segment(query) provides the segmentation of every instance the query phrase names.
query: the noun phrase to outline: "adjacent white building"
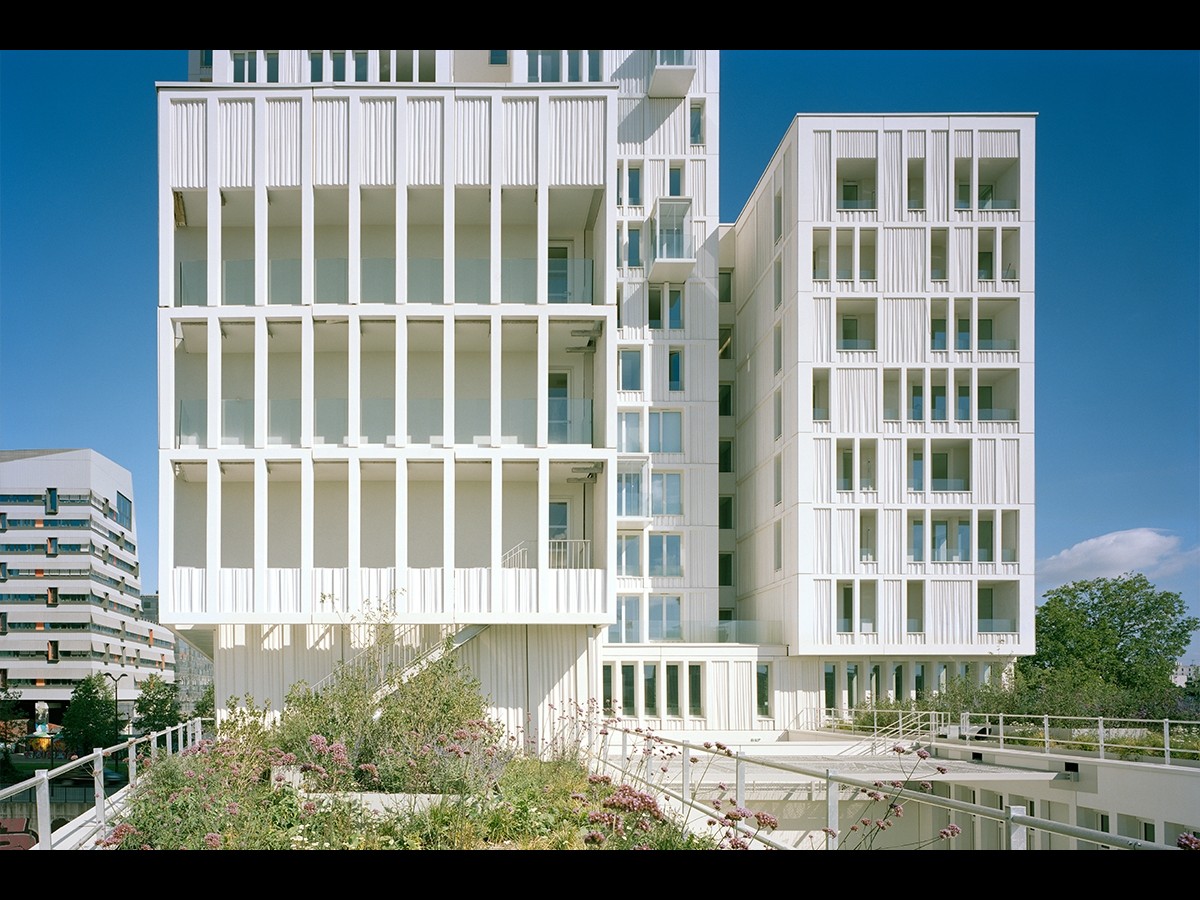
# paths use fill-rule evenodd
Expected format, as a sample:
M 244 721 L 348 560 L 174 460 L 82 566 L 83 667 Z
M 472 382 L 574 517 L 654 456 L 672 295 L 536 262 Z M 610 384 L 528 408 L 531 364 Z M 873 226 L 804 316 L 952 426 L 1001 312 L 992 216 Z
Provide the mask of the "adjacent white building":
M 189 82 L 159 85 L 160 617 L 214 654 L 218 697 L 248 694 L 279 706 L 294 680 L 318 681 L 359 649 L 356 625 L 383 609 L 415 649 L 459 633 L 462 653 L 508 726 L 548 733 L 564 708 L 591 700 L 661 731 L 782 730 L 822 707 L 845 708 L 882 695 L 913 696 L 965 671 L 986 678 L 1033 649 L 1033 116 L 799 116 L 735 225 L 718 226 L 719 70 L 717 51 L 219 51 L 192 51 Z
M 56 722 L 79 680 L 99 673 L 114 678 L 120 701 L 136 699 L 139 683 L 154 674 L 169 682 L 174 680 L 174 638 L 169 631 L 141 618 L 135 498 L 129 472 L 97 452 L 86 449 L 0 451 L 0 691 L 13 689 L 28 708 L 44 700 Z

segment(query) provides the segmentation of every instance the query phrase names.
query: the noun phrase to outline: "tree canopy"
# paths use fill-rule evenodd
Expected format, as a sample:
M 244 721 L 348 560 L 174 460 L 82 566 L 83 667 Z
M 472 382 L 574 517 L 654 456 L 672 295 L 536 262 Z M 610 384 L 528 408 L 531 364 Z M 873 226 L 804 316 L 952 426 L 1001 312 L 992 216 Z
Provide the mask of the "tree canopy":
M 1138 711 L 1160 710 L 1175 690 L 1170 677 L 1200 624 L 1200 619 L 1188 615 L 1181 594 L 1158 589 L 1141 573 L 1129 573 L 1116 577 L 1077 581 L 1048 591 L 1036 614 L 1036 654 L 1019 660 L 1018 671 L 1029 688 L 1039 689 L 1049 697 L 1091 696 L 1101 708 L 1092 714 L 1131 714 Z M 1126 709 L 1111 708 L 1119 702 Z
M 83 679 L 77 684 L 63 716 L 62 739 L 71 752 L 79 754 L 90 753 L 94 748 L 110 746 L 116 742 L 117 730 L 113 691 L 103 674 L 94 674 Z
M 181 720 L 181 712 L 178 697 L 178 685 L 167 682 L 157 675 L 152 675 L 140 684 L 140 695 L 135 704 L 136 720 L 139 728 L 145 732 L 158 732 L 178 724 Z

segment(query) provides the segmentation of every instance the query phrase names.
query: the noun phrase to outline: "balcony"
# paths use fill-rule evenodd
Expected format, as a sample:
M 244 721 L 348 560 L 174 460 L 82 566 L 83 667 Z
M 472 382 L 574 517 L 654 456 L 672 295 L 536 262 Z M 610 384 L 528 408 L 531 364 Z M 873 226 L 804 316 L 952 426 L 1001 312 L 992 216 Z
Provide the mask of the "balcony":
M 590 446 L 593 440 L 593 423 L 592 400 L 585 398 L 549 398 L 548 405 L 547 440 L 549 444 L 582 444 Z
M 977 419 L 980 421 L 1017 421 L 1016 410 L 1012 408 L 991 407 L 987 408 L 981 408 L 977 410 Z
M 654 98 L 681 98 L 686 96 L 690 88 L 696 72 L 695 54 L 693 50 L 652 50 L 652 69 L 647 89 L 647 96 Z
M 649 254 L 647 269 L 649 279 L 656 282 L 682 283 L 689 277 L 696 265 L 694 239 L 692 234 L 690 210 L 691 203 L 689 199 L 661 199 L 656 204 L 654 216 L 647 222 L 650 231 Z

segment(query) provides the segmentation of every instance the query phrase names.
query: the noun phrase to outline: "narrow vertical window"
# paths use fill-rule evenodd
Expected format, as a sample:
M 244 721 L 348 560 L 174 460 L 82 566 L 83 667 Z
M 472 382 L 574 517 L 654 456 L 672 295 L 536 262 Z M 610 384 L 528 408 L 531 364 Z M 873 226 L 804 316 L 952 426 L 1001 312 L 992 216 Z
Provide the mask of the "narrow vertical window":
M 641 242 L 640 227 L 630 227 L 628 230 L 628 267 L 638 267 L 642 266 L 641 253 Z
M 689 667 L 689 678 L 688 693 L 689 713 L 693 716 L 701 716 L 703 708 L 702 703 L 702 665 L 697 663 L 691 663 Z
M 704 111 L 703 104 L 699 103 L 692 103 L 690 107 L 690 144 L 697 146 L 704 144 Z
M 652 716 L 658 715 L 658 700 L 657 665 L 652 663 L 644 663 L 643 668 L 644 694 L 644 714 Z
M 368 53 L 365 51 L 355 51 L 353 55 L 355 70 L 355 82 L 366 82 L 368 79 Z
M 677 717 L 681 715 L 680 696 L 680 666 L 676 664 L 666 664 L 665 673 L 666 715 Z
M 267 83 L 279 83 L 279 56 L 278 52 L 266 52 L 267 76 Z
M 631 165 L 628 169 L 628 201 L 629 205 L 638 206 L 642 205 L 641 174 L 641 167 L 637 165 Z
M 783 204 L 782 191 L 777 191 L 774 197 L 773 210 L 773 227 L 774 241 L 777 242 L 781 239 L 783 230 Z
M 770 665 L 766 663 L 758 663 L 756 669 L 756 700 L 757 712 L 759 716 L 770 716 Z
M 323 81 L 323 51 L 310 51 L 310 81 L 316 83 Z
M 672 197 L 679 197 L 683 195 L 682 183 L 683 177 L 683 170 L 681 165 L 673 165 L 669 167 L 668 190 L 668 195 Z
M 668 351 L 668 390 L 677 392 L 684 390 L 683 373 L 683 350 L 673 348 Z
M 508 65 L 508 50 L 489 50 L 489 65 L 502 66 Z

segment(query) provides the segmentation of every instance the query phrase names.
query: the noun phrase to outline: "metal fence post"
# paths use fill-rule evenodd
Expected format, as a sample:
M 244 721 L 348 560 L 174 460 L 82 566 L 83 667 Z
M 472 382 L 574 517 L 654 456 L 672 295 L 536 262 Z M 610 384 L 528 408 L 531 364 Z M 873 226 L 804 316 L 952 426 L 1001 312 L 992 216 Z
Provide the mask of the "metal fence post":
M 738 807 L 745 807 L 745 764 L 741 750 L 736 754 L 735 761 L 736 795 L 736 803 Z
M 1099 754 L 1099 759 L 1105 759 L 1105 741 L 1104 718 L 1099 716 L 1098 721 L 1098 732 Z
M 1171 761 L 1170 734 L 1170 719 L 1163 719 L 1164 750 L 1164 763 L 1169 765 Z
M 692 798 L 690 787 L 690 769 L 691 765 L 690 756 L 690 747 L 685 741 L 682 746 L 682 751 L 681 794 L 685 799 L 685 804 L 690 802 Z
M 131 742 L 128 747 L 128 781 L 131 786 L 137 781 L 136 747 L 135 743 Z
M 93 779 L 95 812 L 96 820 L 103 825 L 106 823 L 105 810 L 104 765 L 103 748 L 95 748 L 93 752 L 94 756 L 93 771 Z
M 1043 719 L 1044 747 L 1044 752 L 1049 755 L 1050 749 L 1050 737 L 1049 716 L 1044 714 Z
M 836 771 L 832 769 L 826 769 L 826 839 L 825 850 L 836 850 L 838 846 L 839 804 L 839 793 L 838 786 L 834 778 Z
M 51 814 L 48 769 L 39 769 L 35 774 L 37 781 L 35 787 L 36 811 L 38 842 L 39 848 L 43 850 L 53 850 L 51 836 L 52 818 Z
M 1005 735 L 1004 730 L 1004 714 L 1000 713 L 999 716 L 999 743 L 1001 748 L 1004 749 L 1004 739 Z
M 1006 849 L 1013 850 L 1028 850 L 1028 840 L 1027 829 L 1025 825 L 1019 825 L 1013 822 L 1013 816 L 1019 814 L 1025 814 L 1025 809 L 1020 806 L 1006 806 L 1005 811 L 1005 831 Z

